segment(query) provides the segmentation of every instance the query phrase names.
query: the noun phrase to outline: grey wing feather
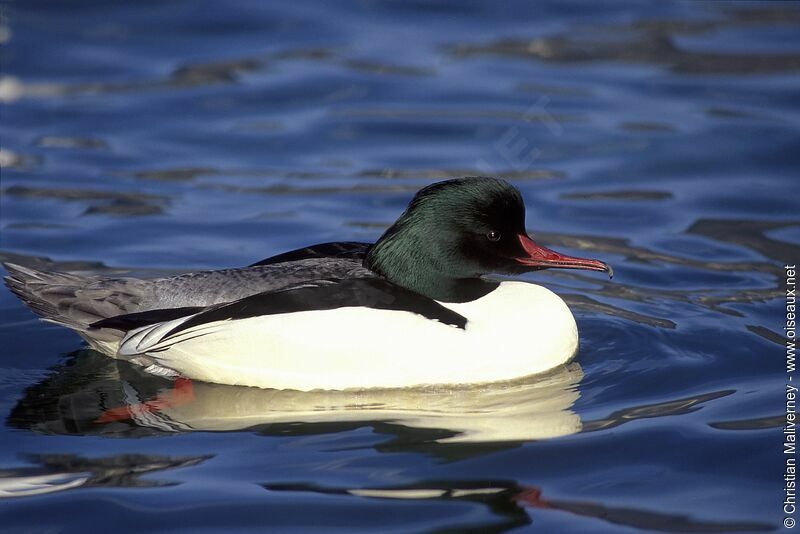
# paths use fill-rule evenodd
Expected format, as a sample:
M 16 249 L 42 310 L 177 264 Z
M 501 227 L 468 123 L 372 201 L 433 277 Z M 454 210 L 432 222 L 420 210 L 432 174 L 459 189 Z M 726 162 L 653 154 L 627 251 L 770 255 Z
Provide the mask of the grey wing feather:
M 328 258 L 316 258 L 288 262 L 242 268 L 190 273 L 173 277 L 154 280 L 156 302 L 148 304 L 148 309 L 169 307 L 208 306 L 235 301 L 257 293 L 276 291 L 310 281 L 328 278 L 354 278 L 375 277 L 374 273 L 364 268 L 359 261 L 350 259 Z
M 115 316 L 158 309 L 197 306 L 208 306 L 234 301 L 261 292 L 278 290 L 307 281 L 322 278 L 357 278 L 375 276 L 354 259 L 315 258 L 290 262 L 243 268 L 196 272 L 172 277 L 149 280 L 130 278 L 107 278 L 56 272 L 44 272 L 10 263 L 3 264 L 9 273 L 5 278 L 5 285 L 36 313 L 46 320 L 70 327 L 85 336 L 91 324 Z M 96 329 L 88 333 L 92 337 L 99 335 Z
M 76 330 L 85 331 L 91 323 L 104 318 L 136 311 L 152 290 L 148 281 L 131 278 L 109 278 L 91 277 L 59 272 L 44 272 L 14 264 L 3 264 L 9 274 L 4 279 L 7 287 L 36 313 L 46 320 L 67 326 Z

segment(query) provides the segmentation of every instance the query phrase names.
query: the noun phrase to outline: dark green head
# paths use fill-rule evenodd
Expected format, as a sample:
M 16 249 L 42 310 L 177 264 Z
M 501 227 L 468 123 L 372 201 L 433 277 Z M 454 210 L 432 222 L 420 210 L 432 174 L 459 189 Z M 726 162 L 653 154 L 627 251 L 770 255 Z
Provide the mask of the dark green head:
M 599 261 L 568 257 L 535 244 L 527 235 L 525 228 L 525 206 L 519 191 L 506 181 L 494 178 L 472 177 L 435 183 L 420 190 L 400 217 L 370 249 L 365 260 L 365 266 L 397 284 L 440 301 L 465 301 L 480 297 L 494 287 L 481 280 L 481 276 L 490 273 L 514 274 L 551 267 L 576 268 L 611 271 L 607 265 Z

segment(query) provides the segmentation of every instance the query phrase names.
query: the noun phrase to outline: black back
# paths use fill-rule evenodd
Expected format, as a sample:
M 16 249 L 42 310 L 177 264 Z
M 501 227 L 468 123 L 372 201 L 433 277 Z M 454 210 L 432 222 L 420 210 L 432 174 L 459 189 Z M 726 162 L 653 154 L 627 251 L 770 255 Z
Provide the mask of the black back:
M 269 257 L 251 265 L 249 267 L 261 266 L 307 259 L 318 258 L 335 258 L 359 260 L 363 260 L 367 253 L 371 245 L 369 243 L 355 242 L 330 242 L 310 246 L 290 251 Z

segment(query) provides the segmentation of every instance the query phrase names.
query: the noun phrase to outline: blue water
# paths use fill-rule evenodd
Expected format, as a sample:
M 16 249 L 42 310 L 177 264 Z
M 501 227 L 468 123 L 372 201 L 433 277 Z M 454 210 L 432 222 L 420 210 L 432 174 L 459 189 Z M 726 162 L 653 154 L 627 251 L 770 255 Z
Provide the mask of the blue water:
M 305 394 L 168 382 L 91 352 L 68 330 L 40 322 L 7 289 L 0 290 L 0 490 L 19 494 L 0 501 L 2 532 L 170 531 L 227 532 L 323 528 L 355 531 L 724 532 L 783 529 L 784 419 L 783 264 L 800 260 L 800 219 L 797 208 L 800 153 L 800 10 L 797 4 L 729 2 L 347 2 L 49 2 L 28 0 L 0 6 L 2 182 L 0 258 L 43 268 L 140 275 L 245 265 L 275 253 L 316 242 L 375 239 L 422 185 L 452 176 L 493 174 L 513 181 L 527 200 L 529 232 L 556 249 L 609 261 L 617 274 L 611 282 L 593 273 L 545 272 L 529 276 L 566 298 L 578 319 L 582 347 L 575 365 L 504 387 L 353 394 Z M 156 409 L 131 413 L 149 401 Z

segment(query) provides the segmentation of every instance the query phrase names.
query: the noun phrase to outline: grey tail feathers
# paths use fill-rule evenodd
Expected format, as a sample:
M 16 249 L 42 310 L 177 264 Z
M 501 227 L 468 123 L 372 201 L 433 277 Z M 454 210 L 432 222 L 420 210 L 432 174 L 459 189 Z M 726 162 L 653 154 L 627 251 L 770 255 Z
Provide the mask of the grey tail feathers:
M 89 329 L 89 325 L 99 320 L 126 312 L 127 305 L 135 305 L 131 298 L 126 298 L 123 305 L 113 297 L 115 292 L 108 282 L 95 277 L 87 277 L 59 272 L 44 272 L 10 263 L 3 264 L 8 273 L 4 280 L 8 288 L 16 295 L 33 311 L 47 321 L 63 325 L 82 333 Z

